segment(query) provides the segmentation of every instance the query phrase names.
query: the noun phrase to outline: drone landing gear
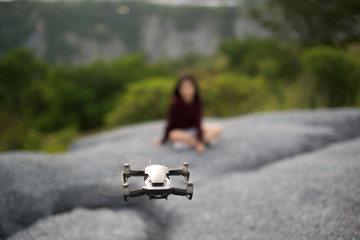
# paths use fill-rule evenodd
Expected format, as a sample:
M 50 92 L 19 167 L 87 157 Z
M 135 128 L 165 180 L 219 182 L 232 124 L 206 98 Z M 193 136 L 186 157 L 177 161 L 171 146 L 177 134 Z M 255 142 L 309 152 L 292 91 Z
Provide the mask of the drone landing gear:
M 187 185 L 185 189 L 177 188 L 173 188 L 172 194 L 176 195 L 185 196 L 190 200 L 192 199 L 193 193 L 193 183 L 191 182 L 187 182 Z
M 154 190 L 151 191 L 143 188 L 139 188 L 130 190 L 128 184 L 128 183 L 123 184 L 123 192 L 124 200 L 127 201 L 132 197 L 136 197 L 140 196 L 145 195 L 145 194 L 149 196 L 149 200 L 154 199 L 167 199 L 170 194 L 181 196 L 185 196 L 190 200 L 192 199 L 193 193 L 193 183 L 191 182 L 187 182 L 187 185 L 185 189 L 172 187 L 172 188 L 165 190 L 154 191 Z

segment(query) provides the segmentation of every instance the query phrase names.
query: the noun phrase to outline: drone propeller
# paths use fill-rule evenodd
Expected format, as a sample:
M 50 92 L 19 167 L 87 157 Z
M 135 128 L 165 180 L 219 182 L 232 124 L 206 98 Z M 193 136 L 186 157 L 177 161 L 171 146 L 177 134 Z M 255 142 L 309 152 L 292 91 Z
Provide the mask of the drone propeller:
M 200 162 L 201 162 L 201 158 L 195 155 L 182 153 L 180 154 L 172 154 L 167 156 L 160 159 L 160 164 L 163 165 L 167 166 L 170 170 L 173 169 L 177 169 L 181 168 L 183 163 L 188 163 L 190 166 L 195 165 Z M 183 178 L 176 177 L 172 177 L 170 176 L 171 181 L 173 186 L 177 186 L 183 188 L 187 187 L 186 186 L 186 181 L 185 182 Z M 187 180 L 187 177 L 184 179 Z
M 107 164 L 103 166 L 103 171 L 108 174 L 113 175 L 119 175 L 122 173 L 124 164 L 128 162 L 133 169 L 143 169 L 151 164 L 151 160 L 145 157 L 141 156 L 126 156 L 124 157 L 119 157 L 118 159 L 114 158 L 111 159 Z
M 111 178 L 102 183 L 99 188 L 99 191 L 104 194 L 110 196 L 120 196 L 123 194 L 122 191 L 122 177 L 120 176 L 118 177 Z
M 148 158 L 141 156 L 130 156 L 125 158 L 127 164 L 128 162 L 132 168 L 135 169 L 143 169 L 151 164 L 151 160 Z
M 143 169 L 151 164 L 151 160 L 145 157 L 141 156 L 126 156 L 124 157 L 120 157 L 118 160 L 114 158 L 110 159 L 108 164 L 104 165 L 103 170 L 106 173 L 115 176 L 115 177 L 109 179 L 103 182 L 99 187 L 99 191 L 104 194 L 110 196 L 120 196 L 123 194 L 122 189 L 123 182 L 121 173 L 122 175 L 123 168 L 125 163 L 129 163 L 132 169 Z M 131 180 L 131 185 L 137 186 L 136 181 L 134 184 Z
M 179 165 L 180 167 L 182 163 L 186 162 L 190 164 L 191 165 L 195 163 L 201 162 L 201 158 L 200 157 L 189 154 L 174 154 L 164 157 L 160 160 L 160 164 L 163 165 L 164 165 L 170 168 L 179 168 Z

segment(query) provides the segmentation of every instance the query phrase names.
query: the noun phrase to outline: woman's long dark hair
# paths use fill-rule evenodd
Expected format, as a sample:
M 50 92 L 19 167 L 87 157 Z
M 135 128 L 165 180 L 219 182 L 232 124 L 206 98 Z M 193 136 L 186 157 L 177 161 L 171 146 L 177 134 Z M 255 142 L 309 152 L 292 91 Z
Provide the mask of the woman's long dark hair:
M 200 96 L 199 89 L 198 85 L 194 76 L 190 74 L 186 74 L 182 75 L 178 78 L 176 86 L 173 93 L 173 96 L 182 99 L 180 92 L 180 88 L 182 83 L 185 81 L 190 81 L 193 85 L 195 89 L 194 100 L 196 101 L 200 100 Z

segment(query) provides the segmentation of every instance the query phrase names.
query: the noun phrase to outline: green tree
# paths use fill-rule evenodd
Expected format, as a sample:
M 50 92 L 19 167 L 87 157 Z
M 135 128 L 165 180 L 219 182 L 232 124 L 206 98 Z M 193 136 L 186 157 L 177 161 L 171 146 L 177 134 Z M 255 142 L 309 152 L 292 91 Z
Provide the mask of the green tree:
M 267 108 L 266 104 L 269 99 L 268 88 L 267 82 L 262 78 L 252 78 L 245 75 L 233 74 L 226 73 L 217 76 L 213 81 L 204 83 L 202 85 L 202 94 L 205 104 L 205 113 L 209 116 L 231 116 L 260 110 L 261 109 L 263 110 Z
M 331 0 L 327 1 L 317 0 L 305 0 L 301 1 L 295 0 L 268 0 L 265 5 L 258 8 L 253 11 L 255 17 L 261 21 L 265 26 L 269 27 L 274 31 L 276 35 L 283 39 L 294 39 L 299 41 L 306 45 L 332 45 L 345 44 L 350 42 L 359 41 L 360 33 L 358 30 L 360 22 L 359 14 L 360 10 L 360 1 L 356 0 Z
M 311 84 L 311 90 L 313 101 L 319 96 L 323 96 L 325 106 L 334 107 L 354 104 L 354 100 L 356 97 L 357 92 L 358 78 L 355 78 L 352 74 L 355 70 L 355 64 L 346 55 L 345 51 L 331 47 L 313 47 L 304 51 L 301 57 L 301 64 L 305 73 L 311 80 L 306 84 Z M 314 107 L 317 103 L 313 102 Z
M 107 126 L 112 127 L 144 121 L 166 118 L 166 111 L 169 104 L 171 91 L 173 87 L 174 83 L 171 79 L 165 78 L 152 78 L 150 79 L 146 79 L 142 81 L 134 83 L 128 85 L 126 92 L 120 97 L 114 109 L 106 115 L 106 122 Z
M 282 45 L 271 39 L 248 38 L 243 40 L 231 40 L 223 42 L 219 48 L 219 52 L 228 57 L 230 69 L 252 76 L 260 75 L 270 80 L 284 79 L 284 78 L 288 79 L 293 77 L 298 72 L 298 64 L 294 53 L 290 47 Z
M 32 84 L 45 76 L 47 72 L 47 66 L 41 61 L 35 58 L 34 53 L 22 48 L 18 48 L 20 49 L 15 49 L 8 53 L 4 58 L 0 60 L 0 110 L 9 114 L 21 116 L 21 99 L 24 93 L 28 87 Z

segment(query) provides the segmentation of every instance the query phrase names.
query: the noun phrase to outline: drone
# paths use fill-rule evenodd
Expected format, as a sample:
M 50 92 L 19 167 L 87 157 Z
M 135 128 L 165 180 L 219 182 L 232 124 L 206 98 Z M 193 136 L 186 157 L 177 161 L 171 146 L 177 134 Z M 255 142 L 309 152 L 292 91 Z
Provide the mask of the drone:
M 149 197 L 149 200 L 154 199 L 167 199 L 169 195 L 173 194 L 174 195 L 185 196 L 191 201 L 193 194 L 193 183 L 189 181 L 190 173 L 188 163 L 184 162 L 180 169 L 169 169 L 168 167 L 161 165 L 151 165 L 147 166 L 144 170 L 140 169 L 131 169 L 130 164 L 128 163 L 124 164 L 124 169 L 122 174 L 123 180 L 123 196 L 125 201 L 127 201 L 131 198 L 146 195 Z M 144 177 L 144 186 L 139 188 L 129 189 L 128 179 L 131 177 Z M 172 186 L 170 176 L 183 176 L 186 181 L 186 188 L 179 188 Z

